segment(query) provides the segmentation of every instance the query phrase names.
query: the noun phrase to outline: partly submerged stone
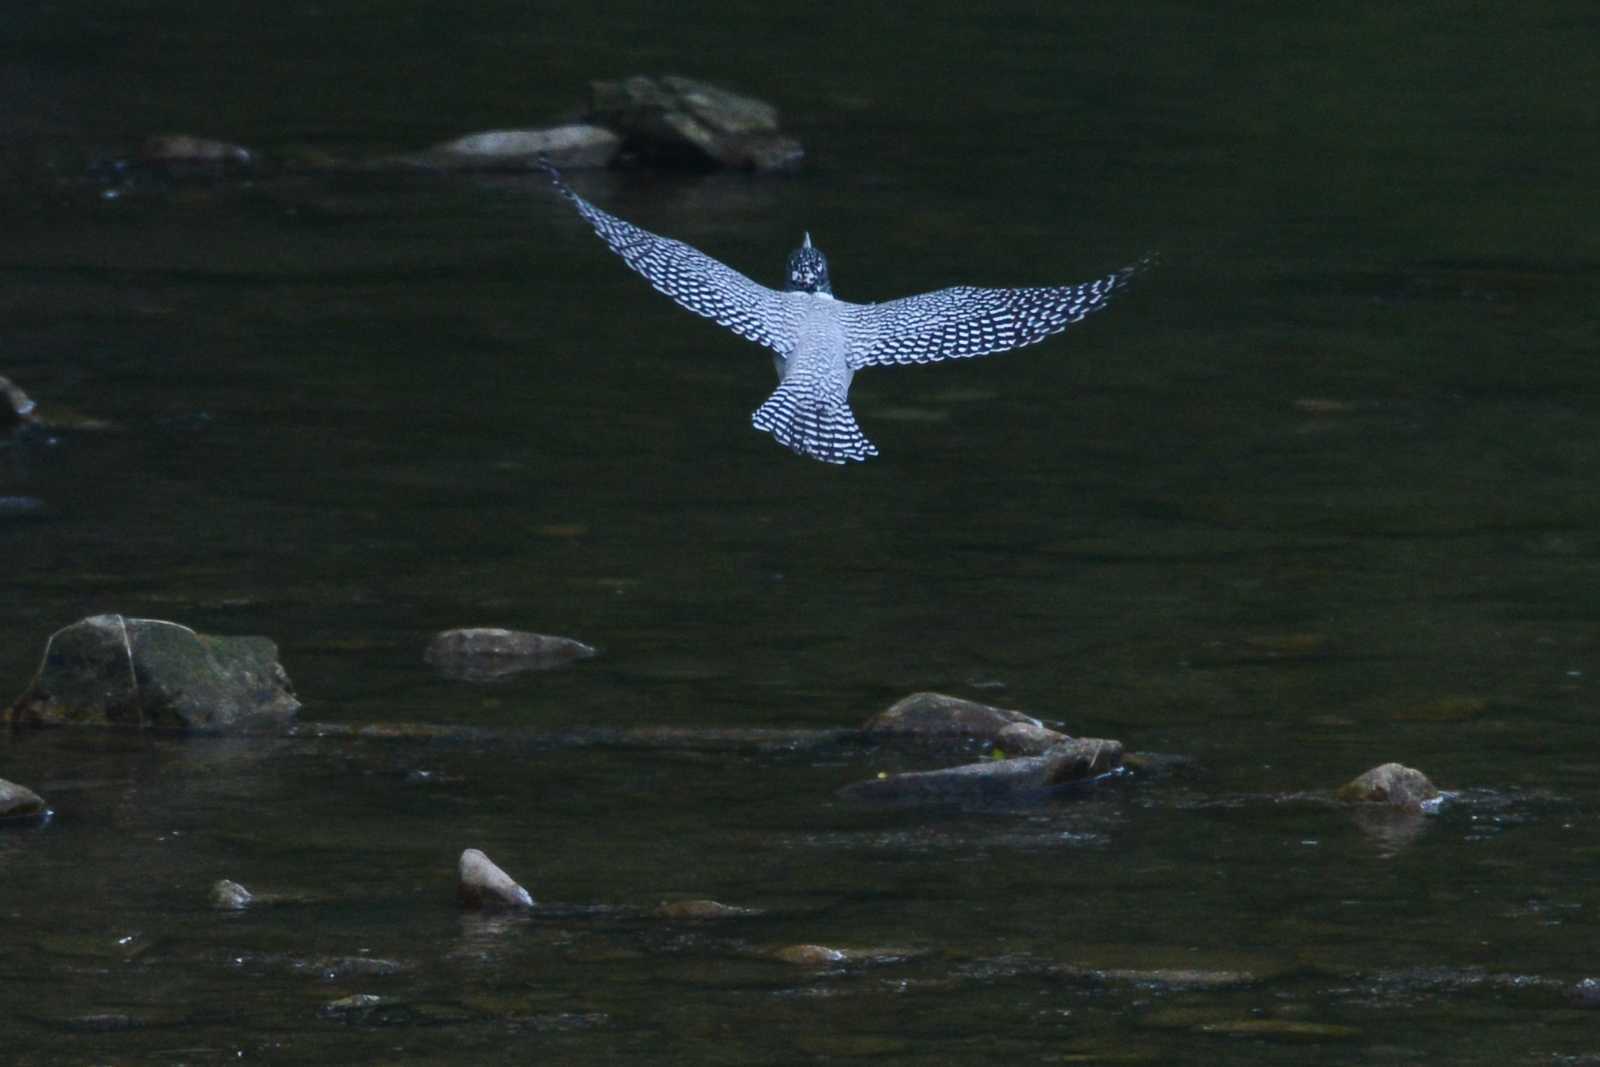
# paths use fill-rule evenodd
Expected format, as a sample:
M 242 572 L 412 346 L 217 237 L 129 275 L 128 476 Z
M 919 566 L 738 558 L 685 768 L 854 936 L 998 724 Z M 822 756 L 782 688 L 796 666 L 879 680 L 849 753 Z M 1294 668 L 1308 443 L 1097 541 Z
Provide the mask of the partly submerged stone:
M 621 145 L 621 138 L 611 131 L 595 125 L 570 124 L 542 129 L 509 129 L 477 132 L 435 145 L 413 158 L 417 163 L 446 170 L 524 170 L 536 167 L 543 158 L 563 169 L 605 167 L 615 157 Z
M 714 900 L 704 899 L 694 899 L 662 902 L 655 910 L 654 914 L 660 918 L 676 920 L 705 920 L 747 917 L 761 914 L 760 910 L 724 904 Z
M 48 816 L 50 810 L 44 799 L 27 787 L 0 778 L 0 822 L 34 820 L 42 819 Z
M 7 378 L 0 376 L 0 429 L 8 429 L 33 420 L 36 403 Z
M 238 883 L 227 879 L 221 879 L 212 884 L 209 899 L 211 907 L 218 910 L 244 910 L 254 902 L 254 896 L 249 889 Z
M 591 120 L 622 135 L 624 153 L 650 162 L 704 167 L 715 166 L 762 171 L 794 168 L 804 157 L 800 141 L 780 131 L 777 110 L 771 104 L 685 77 L 668 75 L 656 78 L 636 76 L 616 81 L 591 82 Z
M 245 146 L 222 140 L 180 133 L 162 133 L 147 138 L 138 152 L 138 162 L 146 167 L 157 168 L 179 178 L 221 177 L 254 170 L 261 163 L 258 154 Z
M 1039 720 L 1020 711 L 995 707 L 962 698 L 934 692 L 918 692 L 904 698 L 868 719 L 862 726 L 863 733 L 937 740 L 971 739 L 1001 747 L 1008 752 L 1030 750 L 1029 754 L 1036 754 L 1066 739 L 1066 735 L 1046 728 Z M 1002 743 L 1002 737 L 1011 740 L 1014 749 Z
M 29 688 L 8 711 L 10 722 L 27 724 L 155 727 L 197 731 L 234 732 L 280 727 L 292 722 L 300 706 L 278 658 L 276 645 L 264 636 L 206 636 L 178 623 L 108 614 L 89 617 L 55 632 L 48 641 L 40 666 Z
M 1381 804 L 1409 811 L 1421 811 L 1428 805 L 1439 800 L 1441 792 L 1423 772 L 1392 761 L 1370 769 L 1338 789 L 1335 795 L 1340 801 Z
M 430 642 L 424 654 L 425 661 L 447 676 L 466 681 L 489 681 L 527 671 L 547 669 L 594 656 L 597 652 L 593 647 L 570 638 L 496 628 L 478 627 L 453 629 L 439 633 Z
M 800 966 L 826 966 L 849 961 L 850 956 L 845 950 L 817 944 L 794 944 L 773 949 L 770 955 L 775 960 Z
M 839 794 L 850 799 L 888 803 L 921 804 L 960 803 L 1001 803 L 1048 795 L 1055 790 L 1115 772 L 1121 765 L 1122 745 L 1117 740 L 1076 738 L 1061 742 L 1041 756 L 989 760 L 942 769 L 887 775 L 846 785 Z
M 464 906 L 484 910 L 491 910 L 507 908 L 526 909 L 533 907 L 535 901 L 526 890 L 478 849 L 467 849 L 461 855 L 458 865 L 458 897 Z

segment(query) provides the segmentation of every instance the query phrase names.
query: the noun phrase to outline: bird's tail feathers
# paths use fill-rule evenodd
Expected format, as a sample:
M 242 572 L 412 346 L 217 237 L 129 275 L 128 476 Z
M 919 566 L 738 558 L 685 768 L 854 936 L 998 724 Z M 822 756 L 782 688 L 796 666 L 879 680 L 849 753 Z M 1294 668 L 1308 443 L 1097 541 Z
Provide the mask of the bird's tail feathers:
M 784 383 L 752 415 L 752 423 L 758 429 L 771 434 L 782 444 L 799 454 L 832 464 L 842 464 L 851 460 L 863 460 L 878 454 L 878 450 L 862 433 L 846 401 L 821 398 L 804 386 L 796 383 Z

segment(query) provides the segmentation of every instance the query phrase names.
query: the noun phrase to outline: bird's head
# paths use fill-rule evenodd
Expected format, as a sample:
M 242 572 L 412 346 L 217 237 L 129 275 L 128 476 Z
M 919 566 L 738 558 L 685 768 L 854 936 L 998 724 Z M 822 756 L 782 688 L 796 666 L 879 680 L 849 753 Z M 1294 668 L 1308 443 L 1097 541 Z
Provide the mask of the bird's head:
M 785 291 L 804 292 L 832 295 L 826 257 L 812 245 L 809 233 L 806 233 L 802 246 L 791 253 L 786 266 Z

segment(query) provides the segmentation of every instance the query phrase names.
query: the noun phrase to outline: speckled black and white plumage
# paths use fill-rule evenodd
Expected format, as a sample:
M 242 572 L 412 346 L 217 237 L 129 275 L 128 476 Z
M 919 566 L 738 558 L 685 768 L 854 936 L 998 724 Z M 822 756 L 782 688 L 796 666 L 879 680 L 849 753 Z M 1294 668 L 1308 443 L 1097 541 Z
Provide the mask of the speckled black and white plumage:
M 682 242 L 655 235 L 599 209 L 572 190 L 548 164 L 545 171 L 612 250 L 654 287 L 686 308 L 774 351 L 780 386 L 752 416 L 753 425 L 800 455 L 835 464 L 876 456 L 877 448 L 862 434 L 848 405 L 848 390 L 855 371 L 870 366 L 924 363 L 996 353 L 1039 342 L 1100 309 L 1150 259 L 1095 281 L 1073 286 L 995 289 L 956 287 L 877 304 L 854 304 L 834 299 L 825 258 L 808 236 L 787 262 L 784 292 L 769 289 Z

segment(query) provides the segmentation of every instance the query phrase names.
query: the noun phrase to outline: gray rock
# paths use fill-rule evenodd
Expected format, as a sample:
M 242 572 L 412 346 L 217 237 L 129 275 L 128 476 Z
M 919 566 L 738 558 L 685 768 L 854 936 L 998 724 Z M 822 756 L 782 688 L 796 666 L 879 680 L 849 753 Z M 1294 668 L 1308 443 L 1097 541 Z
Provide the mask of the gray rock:
M 0 376 L 0 429 L 8 429 L 25 422 L 33 421 L 33 416 L 36 406 L 33 400 L 7 378 Z
M 51 811 L 44 799 L 27 787 L 0 778 L 0 821 L 23 820 L 34 820 L 46 818 Z
M 987 744 L 998 744 L 1003 733 L 1012 727 L 1020 726 L 1032 742 L 1050 739 L 1044 747 L 1065 739 L 1065 735 L 1049 730 L 1038 720 L 1019 711 L 999 708 L 939 693 L 919 692 L 906 697 L 866 721 L 862 728 L 865 733 L 873 735 L 912 736 L 928 739 L 971 738 Z M 1024 734 L 1013 732 L 1010 737 L 1020 742 Z
M 1422 811 L 1425 805 L 1438 800 L 1442 795 L 1440 790 L 1419 770 L 1391 762 L 1370 769 L 1338 789 L 1336 795 L 1339 800 L 1348 802 L 1382 804 L 1408 811 Z
M 605 167 L 616 157 L 622 138 L 609 130 L 594 125 L 572 124 L 544 129 L 512 129 L 477 132 L 433 146 L 416 158 L 416 162 L 447 170 L 521 170 L 534 168 L 542 157 L 562 169 Z
M 795 168 L 805 153 L 799 141 L 779 131 L 777 110 L 769 104 L 685 77 L 669 75 L 656 78 L 637 76 L 617 81 L 591 82 L 591 120 L 622 135 L 625 153 L 656 163 L 727 167 L 763 171 Z
M 495 628 L 463 628 L 441 632 L 431 640 L 424 654 L 425 661 L 447 676 L 468 681 L 489 681 L 526 671 L 546 669 L 593 656 L 597 653 L 593 647 L 569 638 Z
M 1042 797 L 1059 788 L 1112 773 L 1121 766 L 1122 744 L 1117 740 L 1077 738 L 1061 742 L 1043 755 L 986 761 L 936 770 L 888 775 L 847 785 L 838 792 L 848 799 L 886 803 L 927 804 L 950 803 L 994 803 Z
M 299 707 L 272 640 L 256 636 L 220 637 L 200 634 L 177 623 L 107 614 L 83 619 L 51 635 L 32 685 L 6 713 L 14 724 L 132 726 L 215 732 L 239 732 L 284 726 L 292 722 Z
M 467 849 L 461 855 L 458 865 L 458 897 L 464 906 L 484 910 L 507 908 L 522 910 L 532 908 L 535 902 L 529 893 L 478 849 Z
M 224 878 L 213 883 L 210 892 L 210 903 L 213 908 L 219 910 L 244 910 L 254 902 L 254 896 L 247 888 L 236 882 Z
M 187 134 L 167 133 L 149 136 L 141 147 L 140 157 L 147 161 L 213 163 L 223 163 L 249 166 L 256 161 L 256 154 L 248 148 L 230 142 Z

